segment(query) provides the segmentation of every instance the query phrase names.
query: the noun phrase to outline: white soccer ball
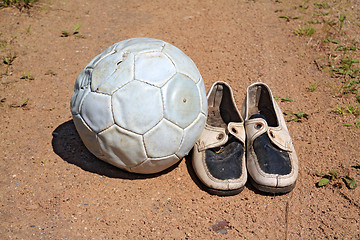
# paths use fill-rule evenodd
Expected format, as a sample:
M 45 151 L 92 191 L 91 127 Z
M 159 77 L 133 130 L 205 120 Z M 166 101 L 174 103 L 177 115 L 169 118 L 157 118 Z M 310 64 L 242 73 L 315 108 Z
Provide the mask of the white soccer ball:
M 79 75 L 76 81 L 71 101 L 71 110 L 76 128 L 85 146 L 97 157 L 115 166 L 132 172 L 149 174 L 159 172 L 171 166 L 188 154 L 203 130 L 207 115 L 207 101 L 203 79 L 193 61 L 180 50 L 172 45 L 160 40 L 145 38 L 134 38 L 117 43 L 111 46 L 92 60 Z

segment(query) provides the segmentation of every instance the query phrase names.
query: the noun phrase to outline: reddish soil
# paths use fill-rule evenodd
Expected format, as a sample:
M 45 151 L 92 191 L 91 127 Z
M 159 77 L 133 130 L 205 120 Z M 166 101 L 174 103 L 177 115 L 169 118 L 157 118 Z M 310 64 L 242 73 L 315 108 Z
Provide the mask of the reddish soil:
M 316 183 L 320 179 L 312 173 L 316 171 L 326 172 L 336 168 L 342 172 L 351 171 L 351 176 L 360 182 L 360 170 L 354 167 L 360 164 L 360 130 L 354 127 L 344 127 L 342 123 L 353 122 L 360 119 L 348 114 L 343 116 L 334 114 L 333 110 L 336 106 L 350 101 L 347 96 L 341 97 L 334 94 L 334 85 L 328 73 L 322 73 L 314 62 L 317 53 L 316 43 L 312 38 L 295 36 L 293 32 L 299 25 L 301 20 L 284 21 L 277 11 L 298 1 L 275 2 L 262 0 L 180 1 L 161 0 L 151 1 L 130 1 L 40 0 L 33 8 L 21 12 L 15 8 L 0 8 L 0 40 L 8 45 L 1 47 L 1 57 L 16 55 L 11 66 L 1 62 L 0 70 L 2 74 L 0 86 L 1 145 L 0 190 L 0 239 L 326 239 L 360 239 L 360 200 L 359 187 L 353 190 L 347 189 L 343 183 L 317 188 Z M 207 193 L 194 175 L 190 158 L 186 158 L 170 169 L 160 174 L 147 176 L 127 173 L 95 158 L 83 145 L 75 129 L 70 112 L 69 103 L 76 77 L 91 59 L 112 44 L 133 37 L 149 37 L 164 40 L 178 47 L 194 60 L 202 75 L 207 89 L 217 80 L 227 81 L 233 88 L 237 104 L 241 107 L 247 86 L 256 81 L 267 82 L 276 97 L 290 97 L 294 102 L 278 102 L 282 110 L 305 111 L 309 116 L 301 122 L 289 122 L 288 127 L 299 157 L 300 171 L 296 188 L 290 193 L 278 196 L 261 194 L 248 183 L 243 192 L 235 196 L 221 197 Z M 76 24 L 82 24 L 78 36 L 61 37 L 62 30 L 72 30 Z M 322 83 L 315 92 L 308 91 L 308 86 L 318 82 Z M 34 76 L 33 80 L 20 78 L 22 74 Z M 358 27 L 352 34 L 359 39 Z M 360 15 L 357 7 L 353 14 Z

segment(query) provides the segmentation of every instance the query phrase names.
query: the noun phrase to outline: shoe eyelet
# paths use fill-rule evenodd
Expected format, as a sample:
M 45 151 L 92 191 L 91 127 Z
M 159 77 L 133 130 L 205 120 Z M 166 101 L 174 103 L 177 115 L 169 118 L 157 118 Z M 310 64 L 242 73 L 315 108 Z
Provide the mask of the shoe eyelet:
M 258 130 L 262 129 L 263 125 L 262 123 L 256 123 L 254 126 L 254 128 Z
M 232 127 L 231 130 L 234 134 L 237 134 L 238 132 L 236 128 Z
M 275 136 L 273 132 L 271 130 L 270 132 L 270 136 L 273 138 L 275 138 Z
M 217 140 L 222 140 L 224 138 L 224 134 L 222 133 L 221 133 L 217 136 Z

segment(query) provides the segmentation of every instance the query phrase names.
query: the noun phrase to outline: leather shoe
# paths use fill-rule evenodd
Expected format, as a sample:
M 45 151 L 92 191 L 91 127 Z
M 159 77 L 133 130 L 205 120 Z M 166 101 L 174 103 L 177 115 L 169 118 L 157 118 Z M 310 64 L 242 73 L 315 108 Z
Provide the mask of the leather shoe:
M 298 159 L 290 136 L 281 110 L 275 101 L 269 87 L 263 83 L 254 83 L 247 88 L 247 92 L 242 111 L 242 115 L 245 120 L 245 127 L 247 142 L 246 159 L 249 176 L 252 183 L 256 188 L 262 191 L 272 193 L 285 193 L 291 191 L 295 186 L 298 175 Z
M 224 82 L 218 81 L 213 84 L 207 95 L 208 103 L 208 117 L 203 131 L 194 147 L 192 157 L 192 162 L 195 173 L 201 181 L 207 187 L 208 192 L 219 195 L 232 195 L 241 192 L 247 180 L 247 174 L 245 162 L 245 137 L 244 122 L 241 115 L 236 106 L 232 90 L 230 86 Z

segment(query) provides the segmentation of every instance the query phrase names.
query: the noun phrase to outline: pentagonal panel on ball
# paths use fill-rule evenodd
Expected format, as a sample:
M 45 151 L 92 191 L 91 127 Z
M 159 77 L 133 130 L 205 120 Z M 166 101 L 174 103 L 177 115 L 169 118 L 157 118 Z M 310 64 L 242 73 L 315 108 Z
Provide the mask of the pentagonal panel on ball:
M 79 114 L 75 114 L 77 115 L 73 115 L 73 118 L 74 124 L 82 140 L 82 141 L 88 150 L 97 157 L 99 158 L 103 157 L 103 153 L 100 147 L 97 137 L 96 133 L 94 132 L 88 127 Z
M 162 89 L 163 93 L 164 103 L 164 117 L 168 119 L 182 128 L 186 128 L 188 126 L 196 119 L 198 115 L 201 111 L 201 100 L 199 95 L 199 91 L 195 83 L 188 77 L 182 74 L 177 73 L 174 77 L 167 82 Z
M 134 55 L 130 53 L 131 54 L 124 54 L 123 57 L 125 58 L 117 63 L 117 67 L 113 73 L 99 85 L 97 91 L 100 92 L 104 93 L 111 94 L 118 89 L 127 83 L 134 79 Z
M 193 81 L 197 83 L 200 80 L 201 76 L 199 71 L 193 61 L 179 49 L 176 47 L 170 44 L 166 44 L 162 52 L 169 56 L 171 58 L 175 65 L 177 72 L 183 73 L 184 74 L 190 77 Z
M 135 79 L 141 80 L 146 82 L 152 85 L 160 87 L 168 81 L 176 72 L 174 64 L 170 60 L 166 55 L 160 52 L 149 52 L 145 53 L 139 54 L 135 56 Z
M 188 154 L 189 152 L 193 147 L 196 141 L 200 136 L 204 128 L 206 122 L 206 118 L 204 114 L 200 113 L 197 119 L 189 126 L 184 130 L 184 139 L 179 149 L 176 154 L 181 158 Z
M 112 73 L 114 73 L 118 66 L 117 63 L 122 61 L 124 57 L 122 52 L 115 52 L 111 54 L 102 59 L 94 68 L 92 72 L 92 73 L 91 87 L 92 91 L 98 90 L 97 89 Z
M 183 130 L 174 124 L 164 118 L 160 123 L 144 135 L 145 146 L 148 157 L 155 158 L 168 156 L 175 153 L 178 149 L 181 143 L 183 135 Z
M 93 92 L 89 92 L 83 100 L 80 113 L 85 121 L 94 132 L 99 132 L 109 127 L 114 124 L 111 107 L 111 97 L 112 96 Z
M 125 130 L 116 125 L 114 125 L 109 128 L 98 134 L 100 145 L 104 151 L 110 157 L 106 161 L 116 166 L 123 168 L 127 168 L 135 166 L 144 161 L 145 161 L 146 157 L 145 149 L 143 143 L 142 136 Z
M 128 130 L 141 134 L 143 134 L 156 125 L 163 117 L 163 109 L 160 89 L 142 82 L 134 80 L 118 90 L 112 95 L 112 99 L 115 122 L 120 126 Z

